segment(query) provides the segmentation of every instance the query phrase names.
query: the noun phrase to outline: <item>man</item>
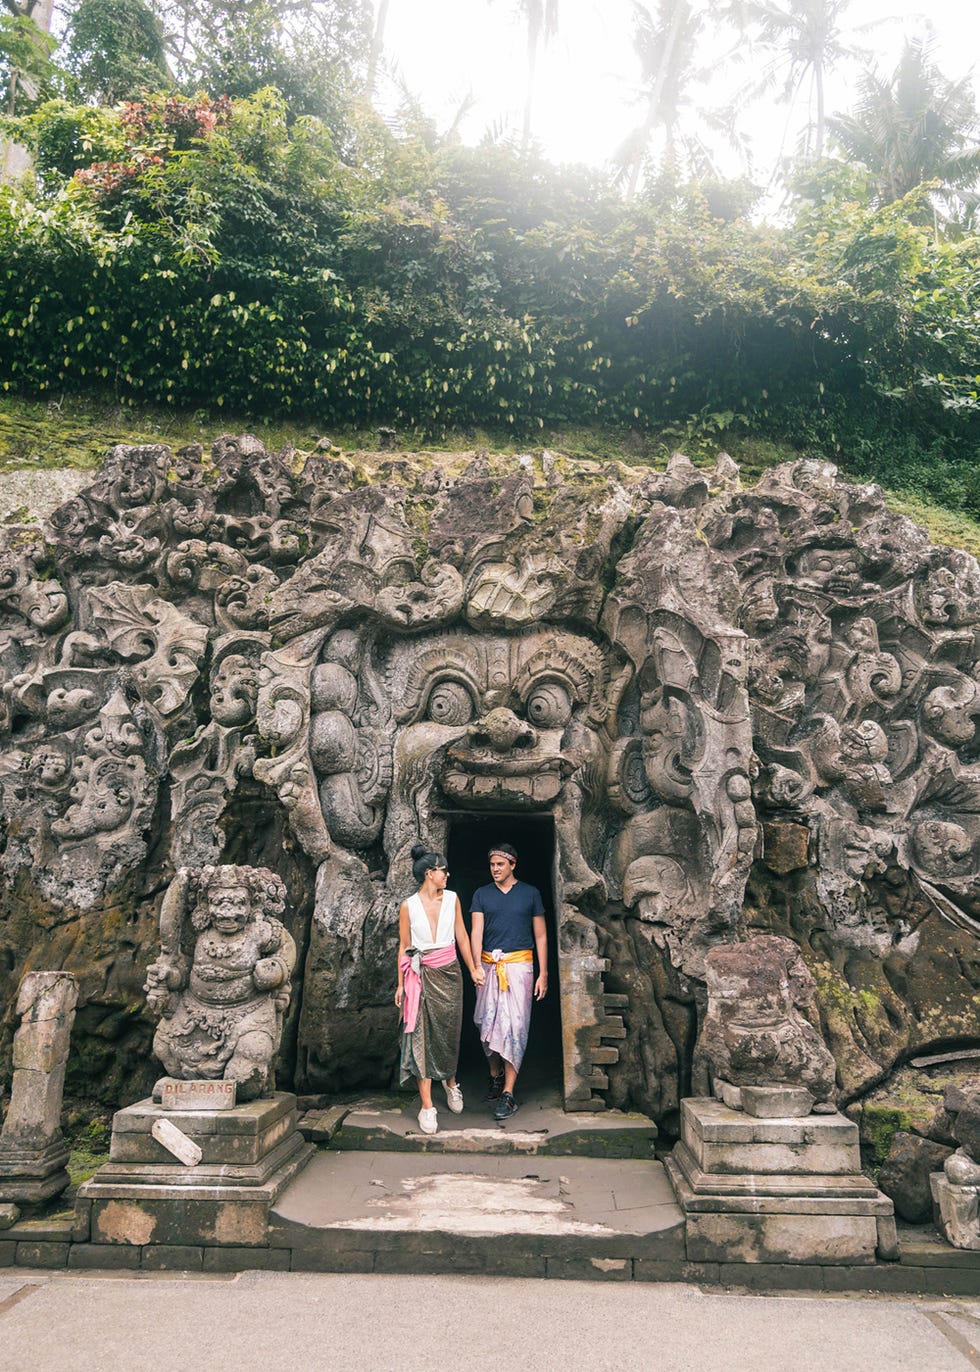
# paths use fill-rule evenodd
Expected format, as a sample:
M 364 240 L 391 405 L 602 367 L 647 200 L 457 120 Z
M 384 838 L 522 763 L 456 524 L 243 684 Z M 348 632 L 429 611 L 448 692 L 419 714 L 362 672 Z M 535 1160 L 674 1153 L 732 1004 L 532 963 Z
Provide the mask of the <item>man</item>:
M 475 891 L 471 904 L 471 945 L 474 963 L 488 965 L 485 983 L 477 989 L 475 1019 L 489 1064 L 491 1079 L 488 1099 L 494 1101 L 495 1119 L 506 1120 L 519 1109 L 513 1094 L 526 1047 L 533 998 L 541 1001 L 547 992 L 547 935 L 543 902 L 537 888 L 515 879 L 516 850 L 507 843 L 494 846 L 488 854 L 492 882 Z M 533 962 L 536 950 L 539 974 L 535 980 Z

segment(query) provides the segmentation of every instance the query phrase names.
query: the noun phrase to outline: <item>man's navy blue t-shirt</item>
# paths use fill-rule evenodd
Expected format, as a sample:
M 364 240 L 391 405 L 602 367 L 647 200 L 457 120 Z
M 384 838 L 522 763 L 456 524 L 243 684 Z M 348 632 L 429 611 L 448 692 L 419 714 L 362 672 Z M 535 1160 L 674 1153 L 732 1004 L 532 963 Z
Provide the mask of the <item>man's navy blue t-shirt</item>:
M 532 917 L 545 914 L 539 889 L 517 880 L 505 894 L 494 882 L 483 886 L 474 893 L 470 908 L 471 912 L 482 912 L 484 916 L 483 950 L 489 952 L 498 949 L 506 953 L 534 948 Z

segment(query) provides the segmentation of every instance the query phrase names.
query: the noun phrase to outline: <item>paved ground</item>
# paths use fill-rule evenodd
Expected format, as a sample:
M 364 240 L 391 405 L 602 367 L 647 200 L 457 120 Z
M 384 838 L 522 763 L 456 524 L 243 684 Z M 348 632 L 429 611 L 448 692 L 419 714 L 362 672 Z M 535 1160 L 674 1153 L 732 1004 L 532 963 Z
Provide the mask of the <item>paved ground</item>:
M 813 1372 L 961 1372 L 980 1365 L 980 1300 L 746 1295 L 677 1285 L 609 1285 L 453 1277 L 367 1276 L 250 1273 L 220 1278 L 21 1272 L 0 1271 L 0 1364 L 6 1372 L 129 1372 L 140 1366 L 157 1371 L 270 1372 L 342 1368 L 387 1372 L 450 1372 L 489 1361 L 494 1367 L 537 1372 L 625 1372 L 636 1367 L 663 1372 Z
M 479 1236 L 559 1235 L 586 1239 L 657 1232 L 683 1224 L 683 1217 L 662 1164 L 650 1161 L 547 1158 L 463 1154 L 434 1156 L 400 1153 L 354 1152 L 319 1152 L 273 1207 L 277 1218 L 316 1229 L 403 1233 L 424 1232 Z

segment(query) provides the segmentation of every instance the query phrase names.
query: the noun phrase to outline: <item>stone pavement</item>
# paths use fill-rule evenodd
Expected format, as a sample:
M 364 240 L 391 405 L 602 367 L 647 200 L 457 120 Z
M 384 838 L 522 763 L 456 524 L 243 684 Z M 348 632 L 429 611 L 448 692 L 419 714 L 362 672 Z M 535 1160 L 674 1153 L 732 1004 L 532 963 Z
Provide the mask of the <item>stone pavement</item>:
M 670 1284 L 656 1286 L 549 1283 L 499 1278 L 256 1273 L 195 1278 L 144 1274 L 41 1273 L 0 1269 L 0 1363 L 6 1372 L 130 1372 L 141 1365 L 162 1372 L 296 1372 L 296 1368 L 363 1368 L 375 1372 L 445 1372 L 488 1361 L 516 1372 L 623 1372 L 636 1367 L 672 1372 L 866 1372 L 961 1372 L 980 1365 L 980 1300 L 893 1297 L 754 1295 Z
M 652 1161 L 456 1154 L 357 1152 L 323 1152 L 314 1157 L 274 1206 L 270 1218 L 270 1247 L 291 1250 L 293 1269 L 373 1272 L 466 1271 L 514 1276 L 607 1277 L 614 1279 L 632 1276 L 638 1261 L 674 1262 L 679 1276 L 684 1257 L 684 1221 L 661 1163 Z

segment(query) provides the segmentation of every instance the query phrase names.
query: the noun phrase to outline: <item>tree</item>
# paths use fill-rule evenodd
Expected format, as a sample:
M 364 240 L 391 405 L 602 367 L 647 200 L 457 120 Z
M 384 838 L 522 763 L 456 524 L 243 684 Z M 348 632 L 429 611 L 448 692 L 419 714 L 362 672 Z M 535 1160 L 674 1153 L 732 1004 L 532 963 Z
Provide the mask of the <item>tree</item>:
M 4 12 L 0 12 L 0 98 L 6 113 L 12 115 L 19 112 L 17 105 L 37 99 L 51 71 L 50 56 L 54 46 L 50 33 L 54 0 L 0 0 Z
M 112 106 L 145 90 L 155 90 L 169 84 L 170 76 L 167 66 L 162 25 L 150 7 L 142 0 L 82 0 L 69 21 L 65 50 L 65 63 L 75 77 L 80 95 L 85 100 Z
M 805 131 L 802 150 L 805 157 L 819 158 L 823 153 L 826 130 L 825 81 L 827 73 L 842 58 L 854 52 L 844 41 L 840 21 L 852 0 L 730 0 L 725 10 L 743 30 L 753 35 L 772 55 L 761 76 L 750 88 L 752 94 L 761 94 L 782 79 L 782 97 L 792 108 L 808 77 L 810 82 L 809 119 Z
M 333 126 L 350 94 L 362 88 L 369 50 L 368 11 L 362 0 L 154 0 L 168 36 L 168 48 L 178 80 L 187 88 L 202 86 L 215 95 L 247 96 L 272 84 L 283 92 L 291 116 L 314 114 Z
M 898 201 L 923 183 L 937 182 L 948 212 L 962 211 L 976 197 L 966 198 L 980 180 L 980 121 L 968 76 L 957 82 L 947 79 L 932 61 L 930 45 L 920 40 L 907 41 L 894 74 L 888 79 L 872 68 L 862 76 L 856 109 L 829 121 L 833 136 L 847 157 L 866 166 L 874 178 L 874 199 L 882 204 Z
M 50 58 L 55 44 L 50 32 L 53 10 L 53 0 L 3 0 L 0 15 L 0 109 L 12 116 L 23 112 L 25 106 L 35 104 L 44 94 L 53 71 Z M 28 169 L 30 161 L 26 148 L 12 139 L 0 136 L 0 182 L 12 179 Z
M 642 88 L 647 102 L 644 121 L 630 134 L 614 160 L 627 182 L 626 198 L 633 199 L 655 129 L 662 129 L 664 142 L 661 170 L 674 179 L 679 168 L 679 130 L 681 114 L 689 100 L 691 88 L 705 78 L 706 69 L 698 65 L 699 40 L 704 26 L 704 15 L 693 8 L 688 0 L 659 0 L 654 10 L 637 0 L 634 4 L 634 47 L 640 62 Z M 700 171 L 709 162 L 702 143 L 695 138 L 684 140 L 689 159 L 699 164 Z
M 517 0 L 517 8 L 526 26 L 527 73 L 521 143 L 522 152 L 526 154 L 530 145 L 533 117 L 533 108 L 536 86 L 537 63 L 540 47 L 557 34 L 559 19 L 559 0 Z
M 369 98 L 373 95 L 376 82 L 377 72 L 384 46 L 384 35 L 390 3 L 390 0 L 378 0 L 378 5 L 369 54 L 367 75 L 365 85 L 366 93 Z

